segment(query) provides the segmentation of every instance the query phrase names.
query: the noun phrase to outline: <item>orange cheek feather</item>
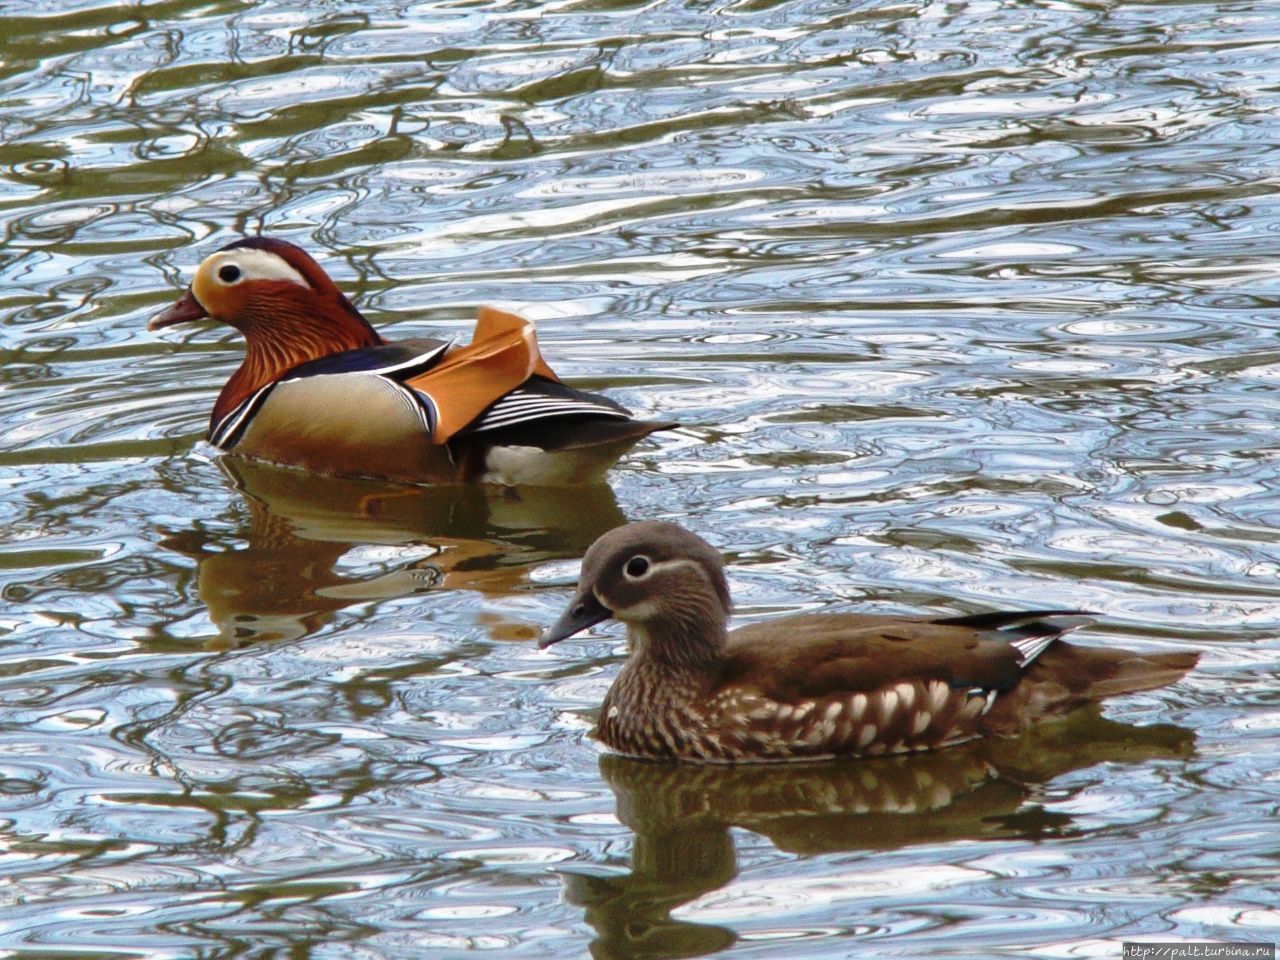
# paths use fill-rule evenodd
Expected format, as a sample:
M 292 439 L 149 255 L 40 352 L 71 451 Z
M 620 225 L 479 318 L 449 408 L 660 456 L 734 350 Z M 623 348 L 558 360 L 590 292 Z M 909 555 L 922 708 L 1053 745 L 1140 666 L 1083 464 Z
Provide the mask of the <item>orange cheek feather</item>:
M 202 269 L 197 271 L 191 286 L 192 294 L 199 304 L 215 319 L 224 321 L 235 313 L 228 312 L 227 293 L 227 288 L 220 286 L 213 281 L 206 270 Z

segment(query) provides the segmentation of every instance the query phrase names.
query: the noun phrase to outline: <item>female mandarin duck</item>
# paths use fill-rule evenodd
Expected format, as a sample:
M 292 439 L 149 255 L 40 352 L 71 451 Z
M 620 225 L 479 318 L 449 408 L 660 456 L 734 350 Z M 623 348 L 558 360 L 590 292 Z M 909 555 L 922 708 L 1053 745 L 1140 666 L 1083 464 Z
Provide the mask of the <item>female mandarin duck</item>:
M 609 399 L 563 386 L 540 356 L 532 325 L 518 316 L 482 308 L 471 345 L 453 349 L 448 342 L 426 339 L 387 342 L 379 335 L 310 256 L 287 241 L 258 237 L 233 242 L 203 260 L 186 295 L 149 322 L 149 331 L 207 317 L 231 325 L 245 335 L 247 356 L 220 392 L 211 416 L 209 440 L 228 453 L 327 473 L 423 482 L 474 480 L 499 483 L 564 484 L 594 482 L 624 452 L 648 434 L 675 424 L 632 419 L 626 410 Z
M 542 640 L 543 648 L 612 616 L 628 625 L 629 658 L 605 698 L 596 733 L 604 744 L 623 754 L 645 758 L 727 762 L 801 760 L 878 755 L 941 748 L 986 735 L 1014 735 L 1039 719 L 1056 716 L 1109 696 L 1155 688 L 1176 681 L 1197 662 L 1198 653 L 1146 653 L 1072 645 L 1058 639 L 1088 618 L 1079 611 L 1032 611 L 938 618 L 829 613 L 786 617 L 726 632 L 731 600 L 720 555 L 703 540 L 673 523 L 641 522 L 614 529 L 595 542 L 585 555 L 577 595 Z

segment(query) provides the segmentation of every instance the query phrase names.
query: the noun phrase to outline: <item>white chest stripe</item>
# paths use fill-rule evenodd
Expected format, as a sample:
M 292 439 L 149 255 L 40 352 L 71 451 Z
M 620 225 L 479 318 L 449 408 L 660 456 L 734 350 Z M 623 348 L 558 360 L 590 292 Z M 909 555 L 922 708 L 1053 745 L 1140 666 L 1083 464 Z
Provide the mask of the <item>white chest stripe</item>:
M 274 381 L 259 389 L 224 417 L 210 432 L 210 442 L 216 447 L 226 450 L 232 445 L 229 441 L 236 436 L 240 428 L 260 407 L 265 400 L 267 395 L 275 386 Z

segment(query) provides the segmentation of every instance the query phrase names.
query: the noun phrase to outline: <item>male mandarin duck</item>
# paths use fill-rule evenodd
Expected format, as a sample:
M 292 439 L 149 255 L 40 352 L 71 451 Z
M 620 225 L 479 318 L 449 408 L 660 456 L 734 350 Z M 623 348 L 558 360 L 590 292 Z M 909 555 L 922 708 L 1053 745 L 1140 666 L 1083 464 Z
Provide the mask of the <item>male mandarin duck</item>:
M 213 408 L 208 440 L 227 453 L 326 473 L 419 482 L 479 481 L 508 484 L 567 484 L 596 482 L 617 458 L 646 435 L 675 424 L 637 420 L 613 400 L 564 386 L 540 356 L 533 326 L 517 315 L 481 308 L 472 343 L 462 348 L 434 339 L 384 341 L 311 256 L 282 239 L 256 237 L 230 243 L 201 262 L 189 290 L 179 301 L 150 320 L 149 331 L 192 320 L 213 319 L 237 328 L 246 338 L 246 358 L 224 386 Z
M 1069 644 L 1058 638 L 1088 620 L 1082 611 L 1045 610 L 952 617 L 811 614 L 780 618 L 727 632 L 731 601 L 720 555 L 705 541 L 675 524 L 641 521 L 603 534 L 586 552 L 576 596 L 541 641 L 544 648 L 612 616 L 628 626 L 629 657 L 604 700 L 596 733 L 605 745 L 623 754 L 645 758 L 724 762 L 803 760 L 866 756 L 936 749 L 987 735 L 1011 736 L 1042 719 L 1059 716 L 1105 697 L 1151 689 L 1175 682 L 1198 661 L 1195 652 L 1146 653 Z

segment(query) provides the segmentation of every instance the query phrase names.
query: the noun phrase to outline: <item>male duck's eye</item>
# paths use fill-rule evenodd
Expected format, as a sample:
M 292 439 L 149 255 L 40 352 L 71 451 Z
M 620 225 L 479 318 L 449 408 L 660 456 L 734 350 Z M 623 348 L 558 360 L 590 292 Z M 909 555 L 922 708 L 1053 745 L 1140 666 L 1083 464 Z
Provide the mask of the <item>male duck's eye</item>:
M 627 577 L 634 579 L 642 577 L 650 570 L 650 561 L 645 556 L 637 555 L 629 560 L 624 568 L 624 572 Z
M 236 282 L 241 276 L 241 269 L 237 266 L 228 264 L 221 267 L 218 272 L 218 276 L 221 281 L 228 284 Z

